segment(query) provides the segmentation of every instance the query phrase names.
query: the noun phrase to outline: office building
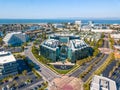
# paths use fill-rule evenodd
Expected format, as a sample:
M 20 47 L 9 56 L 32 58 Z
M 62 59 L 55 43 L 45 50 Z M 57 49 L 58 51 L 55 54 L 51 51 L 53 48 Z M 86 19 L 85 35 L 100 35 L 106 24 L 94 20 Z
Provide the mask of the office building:
M 19 32 L 11 32 L 13 33 L 9 33 L 3 38 L 3 42 L 4 41 L 6 45 L 21 45 L 23 43 L 28 41 L 28 37 L 25 33 Z
M 65 34 L 56 34 L 49 36 L 49 39 L 45 40 L 40 46 L 40 54 L 49 59 L 53 61 L 63 61 L 69 58 L 71 61 L 72 62 L 76 62 L 74 61 L 79 60 L 92 55 L 93 51 L 93 49 L 82 40 L 81 40 L 79 36 L 76 36 L 72 34 L 67 34 L 67 33 Z
M 95 75 L 92 79 L 91 85 L 90 86 L 90 90 L 117 90 L 116 84 L 115 81 L 112 80 L 108 78 L 100 76 Z
M 1 51 L 0 54 L 0 79 L 7 76 L 14 75 L 18 73 L 16 60 L 14 56 L 9 52 Z

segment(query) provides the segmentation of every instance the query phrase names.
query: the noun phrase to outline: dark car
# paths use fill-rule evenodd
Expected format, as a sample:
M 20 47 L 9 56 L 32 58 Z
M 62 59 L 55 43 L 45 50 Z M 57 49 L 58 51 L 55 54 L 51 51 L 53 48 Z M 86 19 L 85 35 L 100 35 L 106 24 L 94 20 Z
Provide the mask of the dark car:
M 5 80 L 4 83 L 7 83 L 8 81 L 9 80 Z
M 16 80 L 20 78 L 17 76 L 13 78 L 15 79 L 13 80 Z
M 4 84 L 2 83 L 4 82 L 0 82 L 0 85 Z
M 41 85 L 36 85 L 40 88 L 41 88 Z

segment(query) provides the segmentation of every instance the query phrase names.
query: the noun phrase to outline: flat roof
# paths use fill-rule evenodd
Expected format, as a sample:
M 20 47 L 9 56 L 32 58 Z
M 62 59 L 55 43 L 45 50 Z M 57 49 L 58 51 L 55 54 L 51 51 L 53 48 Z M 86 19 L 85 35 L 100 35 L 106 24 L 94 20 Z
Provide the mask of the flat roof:
M 0 64 L 3 64 L 16 61 L 15 57 L 13 56 L 14 55 L 9 52 L 1 51 L 0 54 Z
M 118 34 L 111 34 L 111 37 L 117 39 L 119 39 L 120 37 L 120 33 L 116 33 Z
M 115 81 L 112 80 L 108 78 L 101 76 L 95 75 L 92 80 L 90 90 L 118 90 L 116 89 L 116 85 Z

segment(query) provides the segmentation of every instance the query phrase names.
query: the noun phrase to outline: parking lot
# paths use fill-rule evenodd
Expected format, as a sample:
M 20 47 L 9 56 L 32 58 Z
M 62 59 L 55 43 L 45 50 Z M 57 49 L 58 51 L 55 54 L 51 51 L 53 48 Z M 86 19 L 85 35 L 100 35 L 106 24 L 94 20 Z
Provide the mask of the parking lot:
M 9 51 L 13 53 L 18 53 L 22 52 L 22 48 L 20 47 L 7 47 L 2 50 L 7 51 Z
M 103 72 L 102 74 L 103 76 L 111 79 L 115 81 L 117 85 L 117 88 L 119 88 L 120 88 L 120 66 L 114 70 L 114 71 L 111 76 L 110 78 L 109 75 L 109 74 L 111 70 L 112 70 L 115 65 L 116 67 L 116 63 L 119 62 L 115 60 L 111 62 Z M 120 89 L 118 89 L 119 90 L 120 90 Z
M 108 77 L 110 72 L 113 68 L 115 66 L 116 66 L 117 61 L 115 60 L 113 61 L 112 61 L 102 73 L 102 74 L 104 77 Z
M 116 82 L 120 87 L 120 65 L 119 67 L 115 69 L 115 70 L 110 78 L 115 81 L 116 81 Z
M 42 83 L 43 81 L 43 79 L 41 78 L 36 77 L 32 72 L 28 72 L 30 73 L 26 73 L 28 74 L 24 76 L 25 75 L 16 76 L 12 79 L 6 80 L 8 81 L 2 82 L 0 84 L 0 90 L 3 88 L 7 88 L 11 90 L 22 90 L 26 88 L 31 86 L 32 85 L 41 81 Z M 40 87 L 40 86 L 39 85 L 39 87 Z
M 33 89 L 42 87 L 42 84 L 40 84 L 44 82 L 44 80 L 43 79 L 36 76 L 31 70 L 28 66 L 24 61 L 25 60 L 17 60 L 18 66 L 19 67 L 18 70 L 19 70 L 19 74 L 13 77 L 6 80 L 0 82 L 0 90 L 4 89 L 7 90 L 26 90 L 27 87 L 28 89 L 29 90 L 30 90 L 29 86 L 30 87 L 35 88 Z

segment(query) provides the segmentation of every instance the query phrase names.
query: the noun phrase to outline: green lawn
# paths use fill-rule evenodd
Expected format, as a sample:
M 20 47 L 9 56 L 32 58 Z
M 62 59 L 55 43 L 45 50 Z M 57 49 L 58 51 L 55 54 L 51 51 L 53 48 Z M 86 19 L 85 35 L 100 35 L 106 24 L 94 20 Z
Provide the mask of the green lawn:
M 35 56 L 38 61 L 48 66 L 51 70 L 55 71 L 60 74 L 66 74 L 75 68 L 77 65 L 74 65 L 71 69 L 67 70 L 61 70 L 56 68 L 52 65 L 48 65 L 48 63 L 51 61 L 47 59 L 39 55 L 38 56 L 38 51 L 36 47 L 32 47 L 32 52 L 34 56 Z

